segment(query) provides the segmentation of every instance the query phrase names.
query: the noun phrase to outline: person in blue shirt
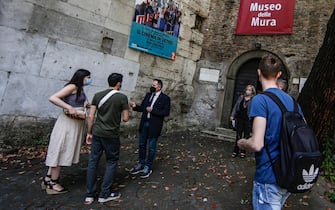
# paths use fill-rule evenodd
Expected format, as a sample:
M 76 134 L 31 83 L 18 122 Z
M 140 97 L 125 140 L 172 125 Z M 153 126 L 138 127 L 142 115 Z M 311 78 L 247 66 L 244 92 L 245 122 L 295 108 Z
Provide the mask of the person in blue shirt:
M 246 139 L 239 139 L 238 144 L 239 148 L 255 152 L 256 165 L 256 169 L 254 177 L 253 196 L 253 209 L 263 210 L 276 209 L 280 210 L 290 194 L 287 190 L 278 186 L 275 175 L 270 162 L 269 157 L 266 151 L 265 144 L 269 149 L 270 153 L 274 160 L 277 158 L 280 152 L 279 146 L 280 142 L 280 133 L 282 116 L 282 112 L 272 99 L 267 96 L 262 94 L 257 94 L 251 101 L 249 118 L 250 116 L 253 120 L 252 138 Z M 293 110 L 293 99 L 284 91 L 278 88 L 277 83 L 277 79 L 281 76 L 283 65 L 281 61 L 275 56 L 271 54 L 265 54 L 262 58 L 259 64 L 258 72 L 259 80 L 262 86 L 263 91 L 268 91 L 277 95 L 286 107 L 289 110 Z

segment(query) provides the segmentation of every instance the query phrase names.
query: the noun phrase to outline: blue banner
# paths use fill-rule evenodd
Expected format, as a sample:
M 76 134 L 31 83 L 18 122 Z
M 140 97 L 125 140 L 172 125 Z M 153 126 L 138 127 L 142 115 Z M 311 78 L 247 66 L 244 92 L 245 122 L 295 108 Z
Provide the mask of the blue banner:
M 129 47 L 138 50 L 149 53 L 155 55 L 170 59 L 175 60 L 178 40 L 178 37 L 173 36 L 166 33 L 150 27 L 134 22 L 133 21 L 130 36 Z

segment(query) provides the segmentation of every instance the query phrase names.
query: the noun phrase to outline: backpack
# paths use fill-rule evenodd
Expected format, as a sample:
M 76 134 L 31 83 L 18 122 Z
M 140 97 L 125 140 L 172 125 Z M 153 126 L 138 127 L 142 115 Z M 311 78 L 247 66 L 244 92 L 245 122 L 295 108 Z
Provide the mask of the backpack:
M 266 92 L 261 93 L 268 96 L 278 105 L 282 112 L 282 118 L 280 138 L 280 153 L 278 159 L 272 160 L 269 149 L 265 141 L 265 147 L 271 163 L 278 185 L 292 193 L 302 193 L 310 190 L 317 180 L 319 175 L 322 161 L 322 154 L 321 154 L 316 136 L 312 128 L 307 125 L 303 117 L 299 112 L 297 103 L 293 97 L 294 110 L 289 112 L 279 98 L 273 93 L 264 91 Z

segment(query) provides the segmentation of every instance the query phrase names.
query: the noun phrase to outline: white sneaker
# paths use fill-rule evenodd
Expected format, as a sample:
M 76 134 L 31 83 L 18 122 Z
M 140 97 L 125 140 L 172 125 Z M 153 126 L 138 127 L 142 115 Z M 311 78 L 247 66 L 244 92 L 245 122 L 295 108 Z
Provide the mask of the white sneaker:
M 131 169 L 130 172 L 132 175 L 135 175 L 139 173 L 143 172 L 143 168 L 145 168 L 139 163 Z
M 148 166 L 145 166 L 142 173 L 140 177 L 143 178 L 147 178 L 151 175 L 152 171 L 151 168 L 150 170 Z
M 109 197 L 105 198 L 99 198 L 98 201 L 100 203 L 102 203 L 110 201 L 115 200 L 121 197 L 121 193 L 117 192 L 113 193 L 111 193 Z

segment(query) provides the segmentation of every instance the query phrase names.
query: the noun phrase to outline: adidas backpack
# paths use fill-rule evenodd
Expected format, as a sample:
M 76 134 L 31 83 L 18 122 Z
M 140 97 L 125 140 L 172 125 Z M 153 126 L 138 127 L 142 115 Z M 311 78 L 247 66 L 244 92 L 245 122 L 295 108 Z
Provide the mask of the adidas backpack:
M 280 153 L 278 158 L 273 161 L 265 141 L 265 147 L 270 160 L 279 186 L 287 190 L 292 193 L 302 193 L 310 190 L 316 181 L 320 172 L 320 168 L 322 161 L 322 156 L 319 150 L 318 142 L 314 132 L 306 123 L 304 119 L 299 112 L 297 103 L 293 97 L 292 97 L 294 105 L 294 111 L 288 111 L 279 98 L 273 93 L 265 91 L 261 94 L 264 94 L 271 98 L 280 108 L 282 112 L 282 118 L 280 139 Z

